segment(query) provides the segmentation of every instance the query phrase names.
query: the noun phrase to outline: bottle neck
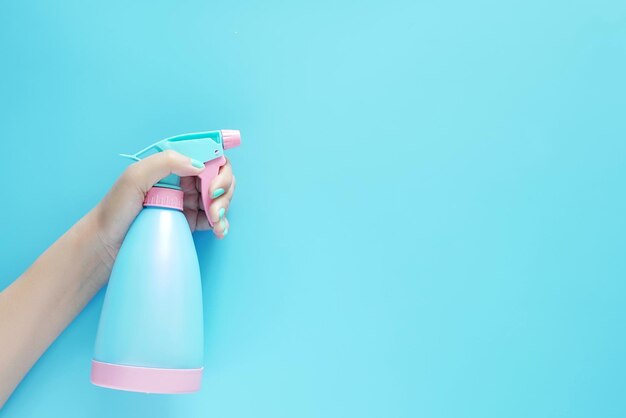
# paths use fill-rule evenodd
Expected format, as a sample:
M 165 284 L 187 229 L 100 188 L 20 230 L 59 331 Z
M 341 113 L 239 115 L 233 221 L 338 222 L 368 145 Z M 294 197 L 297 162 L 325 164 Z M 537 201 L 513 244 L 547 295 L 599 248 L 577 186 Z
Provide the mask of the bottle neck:
M 159 187 L 155 186 L 150 189 L 146 195 L 143 204 L 144 207 L 160 207 L 174 209 L 183 211 L 183 199 L 184 193 L 180 190 L 164 187 Z

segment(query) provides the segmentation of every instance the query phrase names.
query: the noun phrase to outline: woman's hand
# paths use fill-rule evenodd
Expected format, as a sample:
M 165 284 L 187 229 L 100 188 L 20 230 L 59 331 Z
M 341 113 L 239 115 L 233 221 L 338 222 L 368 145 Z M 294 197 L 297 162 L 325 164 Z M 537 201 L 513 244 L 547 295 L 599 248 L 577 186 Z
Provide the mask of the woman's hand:
M 226 216 L 235 187 L 235 181 L 229 160 L 221 167 L 217 177 L 212 182 L 209 193 L 214 198 L 207 212 L 204 208 L 200 196 L 200 182 L 197 176 L 204 168 L 203 164 L 171 150 L 167 150 L 132 164 L 126 170 L 95 209 L 96 230 L 103 249 L 103 261 L 111 267 L 127 232 L 135 217 L 141 212 L 146 193 L 161 179 L 171 174 L 181 176 L 181 187 L 184 193 L 183 211 L 192 231 L 211 229 L 205 213 L 209 215 L 214 225 L 213 232 L 220 239 L 227 235 L 229 224 Z

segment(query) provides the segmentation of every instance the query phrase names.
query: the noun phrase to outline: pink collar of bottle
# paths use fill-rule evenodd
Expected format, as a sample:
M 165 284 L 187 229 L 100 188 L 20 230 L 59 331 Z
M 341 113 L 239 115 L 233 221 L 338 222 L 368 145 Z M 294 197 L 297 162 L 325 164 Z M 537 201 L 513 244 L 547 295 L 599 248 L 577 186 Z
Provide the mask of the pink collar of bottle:
M 146 195 L 143 205 L 148 206 L 162 207 L 167 208 L 181 210 L 183 209 L 183 198 L 184 194 L 182 190 L 162 187 L 152 187 Z

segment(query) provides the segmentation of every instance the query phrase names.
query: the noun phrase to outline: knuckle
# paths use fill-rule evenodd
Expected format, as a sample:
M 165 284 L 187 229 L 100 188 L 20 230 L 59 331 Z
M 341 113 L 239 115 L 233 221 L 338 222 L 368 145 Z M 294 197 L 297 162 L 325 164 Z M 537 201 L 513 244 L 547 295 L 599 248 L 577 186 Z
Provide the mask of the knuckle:
M 178 155 L 175 151 L 171 150 L 164 150 L 162 154 L 164 159 L 166 163 L 170 166 L 174 165 L 177 161 L 178 159 Z
M 122 180 L 129 182 L 133 182 L 139 177 L 140 173 L 140 168 L 137 163 L 134 163 L 127 167 L 122 176 Z

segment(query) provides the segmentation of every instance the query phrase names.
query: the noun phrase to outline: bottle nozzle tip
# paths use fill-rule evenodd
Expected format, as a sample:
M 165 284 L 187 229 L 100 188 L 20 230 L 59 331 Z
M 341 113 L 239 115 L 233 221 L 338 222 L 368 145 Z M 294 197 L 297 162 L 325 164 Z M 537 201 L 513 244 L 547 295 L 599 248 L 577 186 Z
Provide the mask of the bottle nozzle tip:
M 241 135 L 239 130 L 221 130 L 224 150 L 239 146 L 241 143 Z

